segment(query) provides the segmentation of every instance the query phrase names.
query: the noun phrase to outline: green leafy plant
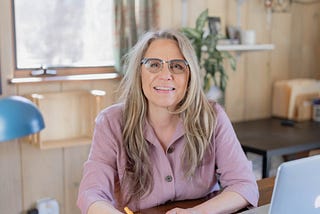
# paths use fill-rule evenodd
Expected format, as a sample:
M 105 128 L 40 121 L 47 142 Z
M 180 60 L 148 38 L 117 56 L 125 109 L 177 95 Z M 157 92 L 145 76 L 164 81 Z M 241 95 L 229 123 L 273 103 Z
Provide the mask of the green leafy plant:
M 211 85 L 213 84 L 217 87 L 224 93 L 227 85 L 228 76 L 225 69 L 224 65 L 224 61 L 227 60 L 231 66 L 232 70 L 236 70 L 236 60 L 232 55 L 225 51 L 221 51 L 217 50 L 218 40 L 225 37 L 222 35 L 215 35 L 208 33 L 208 16 L 208 9 L 207 9 L 201 13 L 197 19 L 195 28 L 185 27 L 181 29 L 182 33 L 187 36 L 190 40 L 194 48 L 201 68 L 205 70 L 204 80 L 203 87 L 206 92 L 210 89 Z

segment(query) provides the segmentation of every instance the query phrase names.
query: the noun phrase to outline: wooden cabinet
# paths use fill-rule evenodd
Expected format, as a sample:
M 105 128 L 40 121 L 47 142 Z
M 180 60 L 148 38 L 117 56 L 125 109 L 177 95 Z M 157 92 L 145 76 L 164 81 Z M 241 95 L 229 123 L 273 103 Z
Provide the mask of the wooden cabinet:
M 92 134 L 94 126 L 94 119 L 101 109 L 105 107 L 105 92 L 98 90 L 93 90 L 89 91 L 75 91 L 55 93 L 29 94 L 25 96 L 28 98 L 38 106 L 44 118 L 45 124 L 45 129 L 39 133 L 30 136 L 29 143 L 39 146 L 40 149 L 46 149 L 67 147 L 79 145 L 85 145 L 91 143 Z

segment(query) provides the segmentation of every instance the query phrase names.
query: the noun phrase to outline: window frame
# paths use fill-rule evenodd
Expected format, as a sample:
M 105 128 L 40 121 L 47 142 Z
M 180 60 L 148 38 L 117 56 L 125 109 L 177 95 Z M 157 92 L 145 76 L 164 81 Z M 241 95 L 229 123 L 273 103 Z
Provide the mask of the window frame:
M 17 68 L 17 55 L 16 51 L 17 51 L 15 23 L 15 19 L 14 2 L 16 0 L 10 0 L 11 11 L 12 31 L 11 30 L 12 36 L 12 56 L 13 64 L 14 66 L 13 77 L 14 78 L 8 81 L 10 82 L 14 82 L 13 79 L 19 78 L 26 78 L 26 82 L 28 82 L 27 78 L 39 77 L 43 78 L 41 82 L 45 82 L 50 79 L 50 77 L 54 76 L 55 77 L 61 77 L 59 81 L 63 80 L 64 75 L 65 76 L 67 81 L 68 77 L 68 76 L 77 75 L 100 74 L 107 73 L 107 74 L 114 73 L 112 74 L 117 74 L 115 78 L 121 77 L 120 76 L 120 75 L 116 70 L 115 66 L 104 66 L 82 67 L 50 67 L 50 69 L 56 70 L 56 74 L 54 75 L 46 74 L 38 76 L 35 76 L 31 74 L 32 71 L 37 69 L 21 69 Z

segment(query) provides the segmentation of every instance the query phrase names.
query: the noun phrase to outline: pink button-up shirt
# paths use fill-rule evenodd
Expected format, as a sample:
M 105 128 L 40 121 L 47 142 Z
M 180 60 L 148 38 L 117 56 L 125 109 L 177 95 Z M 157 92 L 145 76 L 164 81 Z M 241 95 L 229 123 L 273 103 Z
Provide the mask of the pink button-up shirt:
M 253 176 L 251 162 L 246 157 L 237 138 L 230 121 L 225 112 L 219 104 L 213 104 L 217 114 L 217 124 L 212 141 L 213 152 L 205 155 L 203 163 L 196 172 L 195 176 L 190 179 L 185 178 L 180 157 L 181 157 L 185 143 L 183 122 L 181 120 L 166 152 L 164 151 L 152 127 L 146 122 L 144 132 L 144 136 L 147 142 L 150 143 L 150 159 L 153 165 L 153 172 L 154 187 L 149 195 L 140 200 L 138 209 L 135 203 L 129 203 L 128 207 L 133 210 L 149 208 L 171 201 L 200 198 L 205 196 L 214 191 L 219 190 L 220 186 L 226 191 L 231 191 L 236 192 L 243 196 L 251 205 L 257 206 L 258 198 L 258 190 L 254 175 Z M 83 177 L 80 185 L 78 199 L 77 203 L 83 214 L 85 214 L 90 206 L 93 202 L 102 200 L 112 204 L 116 207 L 118 206 L 116 190 L 127 191 L 120 186 L 125 170 L 126 157 L 124 148 L 122 142 L 122 118 L 123 104 L 116 104 L 102 111 L 97 117 L 91 150 L 88 159 L 84 165 Z M 219 175 L 220 185 L 218 184 L 217 175 Z

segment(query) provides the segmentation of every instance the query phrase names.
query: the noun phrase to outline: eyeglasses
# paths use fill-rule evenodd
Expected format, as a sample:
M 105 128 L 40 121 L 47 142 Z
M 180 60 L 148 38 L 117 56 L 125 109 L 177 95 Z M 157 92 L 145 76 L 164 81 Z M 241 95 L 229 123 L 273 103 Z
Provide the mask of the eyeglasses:
M 166 61 L 161 59 L 155 58 L 145 58 L 141 60 L 141 64 L 145 64 L 144 65 L 148 71 L 152 73 L 156 73 L 160 72 L 163 68 L 163 64 L 167 62 L 168 66 L 169 71 L 173 74 L 180 74 L 185 72 L 188 67 L 188 63 L 186 60 L 180 59 L 174 59 Z

